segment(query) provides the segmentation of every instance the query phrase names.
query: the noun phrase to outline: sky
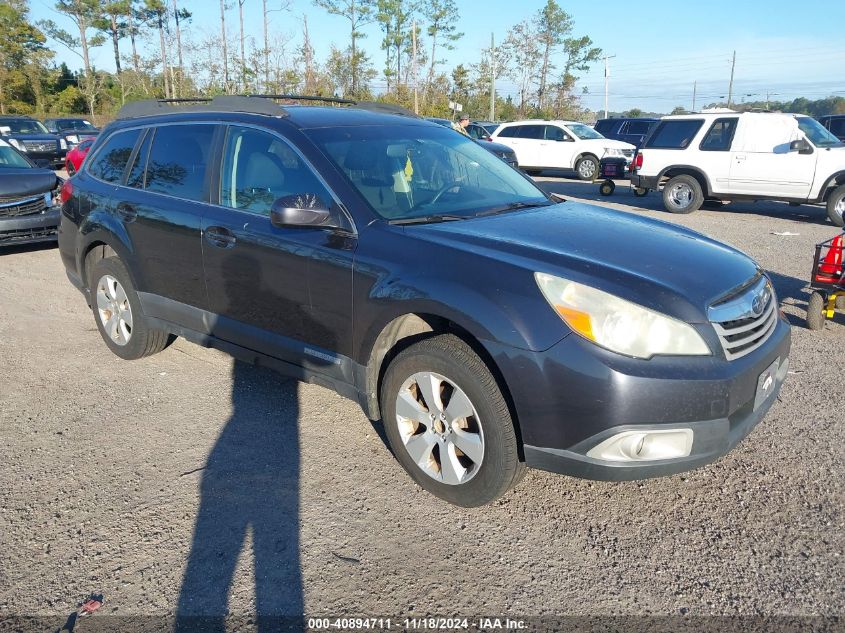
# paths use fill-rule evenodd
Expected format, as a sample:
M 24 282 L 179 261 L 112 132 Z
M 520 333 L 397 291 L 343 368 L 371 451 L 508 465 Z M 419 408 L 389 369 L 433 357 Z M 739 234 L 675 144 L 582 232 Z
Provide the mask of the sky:
M 845 96 L 845 42 L 840 31 L 845 20 L 845 3 L 841 0 L 805 0 L 799 4 L 782 0 L 710 0 L 706 2 L 642 1 L 636 4 L 619 0 L 557 0 L 574 19 L 574 36 L 588 35 L 609 58 L 609 110 L 624 111 L 635 107 L 645 111 L 668 112 L 678 105 L 692 109 L 694 85 L 697 81 L 696 107 L 723 100 L 728 94 L 732 56 L 735 50 L 734 101 L 765 100 L 767 92 L 773 100 L 787 100 L 802 96 L 812 99 L 833 95 Z M 545 0 L 467 0 L 460 2 L 461 16 L 458 29 L 465 34 L 453 51 L 445 51 L 447 71 L 459 63 L 471 64 L 479 60 L 481 48 L 489 47 L 491 32 L 499 43 L 506 37 L 510 26 L 533 15 L 545 4 Z M 332 44 L 342 48 L 348 44 L 348 21 L 327 14 L 310 0 L 289 0 L 290 10 L 271 12 L 271 31 L 290 35 L 295 45 L 301 42 L 302 14 L 308 15 L 309 31 L 318 59 L 325 59 Z M 219 31 L 219 3 L 215 0 L 177 0 L 195 14 L 187 27 L 195 36 Z M 604 62 L 581 74 L 577 88 L 585 106 L 595 111 L 604 109 Z M 262 0 L 245 0 L 245 31 L 258 40 L 262 39 Z M 364 46 L 379 72 L 384 64 L 384 53 L 380 50 L 381 34 L 376 24 L 364 28 Z M 31 16 L 35 19 L 52 19 L 69 30 L 73 24 L 52 10 L 51 0 L 31 0 Z M 97 67 L 113 71 L 113 57 L 110 45 L 96 49 L 92 57 Z M 79 57 L 53 42 L 57 62 L 77 69 L 81 64 Z M 238 22 L 237 0 L 228 0 L 227 29 L 234 41 Z M 497 82 L 497 91 L 501 96 L 517 95 L 516 84 L 501 77 Z M 268 7 L 279 7 L 282 0 L 268 0 Z M 382 80 L 377 79 L 374 87 L 378 91 Z

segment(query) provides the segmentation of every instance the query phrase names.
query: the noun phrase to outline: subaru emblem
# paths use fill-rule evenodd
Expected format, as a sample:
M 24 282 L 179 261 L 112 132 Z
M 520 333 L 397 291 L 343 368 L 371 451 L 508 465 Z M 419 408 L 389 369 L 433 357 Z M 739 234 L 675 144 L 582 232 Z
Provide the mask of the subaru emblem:
M 756 295 L 752 301 L 752 312 L 754 316 L 759 316 L 763 313 L 765 291 Z

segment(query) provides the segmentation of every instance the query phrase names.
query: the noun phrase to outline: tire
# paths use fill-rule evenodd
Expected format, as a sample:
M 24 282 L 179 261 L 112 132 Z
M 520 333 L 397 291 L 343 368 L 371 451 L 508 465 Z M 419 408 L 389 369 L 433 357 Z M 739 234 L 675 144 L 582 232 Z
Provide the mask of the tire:
M 96 262 L 90 271 L 89 286 L 91 293 L 92 310 L 97 327 L 105 343 L 114 354 L 126 360 L 136 360 L 162 351 L 172 340 L 171 336 L 165 331 L 149 327 L 143 315 L 138 297 L 124 264 L 116 257 L 109 257 Z
M 593 181 L 598 172 L 599 164 L 598 158 L 592 155 L 586 155 L 577 160 L 574 169 L 579 180 L 586 181 Z
M 692 176 L 684 174 L 672 178 L 666 183 L 663 189 L 663 200 L 666 210 L 673 213 L 682 214 L 690 213 L 700 208 L 704 201 L 704 195 L 700 183 Z
M 826 319 L 825 308 L 825 299 L 821 293 L 817 292 L 813 292 L 808 300 L 807 315 L 806 319 L 807 327 L 811 330 L 820 330 L 824 327 Z
M 608 180 L 601 183 L 599 190 L 600 194 L 604 196 L 610 196 L 614 193 L 615 189 L 615 182 Z
M 845 185 L 840 185 L 829 195 L 827 202 L 827 209 L 828 217 L 835 226 L 840 227 L 845 226 Z
M 644 197 L 649 193 L 649 189 L 641 188 L 638 187 L 633 189 L 634 195 L 637 197 Z
M 526 466 L 519 461 L 515 429 L 507 404 L 493 376 L 486 365 L 465 342 L 453 335 L 438 335 L 415 344 L 398 354 L 388 367 L 381 385 L 380 403 L 386 436 L 396 459 L 420 486 L 438 497 L 458 506 L 475 507 L 489 503 L 504 494 L 520 480 Z M 436 384 L 439 390 L 438 403 L 428 406 L 423 394 L 427 390 L 433 399 Z M 468 412 L 450 421 L 449 408 L 455 413 Z M 442 407 L 444 418 L 436 414 Z M 447 463 L 439 458 L 447 455 Z M 462 410 L 455 407 L 462 404 Z
M 75 175 L 76 173 L 76 169 L 73 164 L 72 162 L 67 162 L 66 165 L 66 170 L 68 174 L 69 178 Z

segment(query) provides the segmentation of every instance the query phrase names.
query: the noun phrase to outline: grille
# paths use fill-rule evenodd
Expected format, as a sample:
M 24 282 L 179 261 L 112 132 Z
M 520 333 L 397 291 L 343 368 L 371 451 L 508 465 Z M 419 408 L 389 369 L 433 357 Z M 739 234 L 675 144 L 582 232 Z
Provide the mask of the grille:
M 13 198 L 0 198 L 0 217 L 22 216 L 40 213 L 47 207 L 43 194 L 35 197 Z
M 46 228 L 26 229 L 19 229 L 7 231 L 0 230 L 0 243 L 9 243 L 36 240 L 42 240 L 51 239 L 57 235 L 57 227 L 44 227 Z
M 28 152 L 53 152 L 57 150 L 57 146 L 56 142 L 50 141 L 30 141 L 24 140 L 23 144 Z
M 718 336 L 727 360 L 733 360 L 743 357 L 763 345 L 775 330 L 778 316 L 777 299 L 769 281 L 764 276 L 749 289 L 745 290 L 738 296 L 711 307 L 711 322 Z M 755 303 L 758 309 L 755 313 Z
M 634 154 L 635 150 L 631 149 L 625 149 L 621 150 L 623 155 L 627 158 L 632 158 Z

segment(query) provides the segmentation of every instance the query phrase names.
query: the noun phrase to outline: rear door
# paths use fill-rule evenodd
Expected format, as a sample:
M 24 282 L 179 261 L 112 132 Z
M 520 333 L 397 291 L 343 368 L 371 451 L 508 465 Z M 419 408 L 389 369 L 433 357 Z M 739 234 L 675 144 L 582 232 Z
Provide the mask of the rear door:
M 730 191 L 731 155 L 731 148 L 738 125 L 738 117 L 729 117 L 719 118 L 712 122 L 702 138 L 698 148 L 695 165 L 701 168 L 709 179 L 710 185 L 714 193 L 725 193 Z
M 816 150 L 806 155 L 790 149 L 790 142 L 804 138 L 794 117 L 759 113 L 749 113 L 741 117 L 731 152 L 730 193 L 753 196 L 798 199 L 807 199 L 814 178 L 817 158 Z
M 531 155 L 532 147 L 528 141 L 521 138 L 523 125 L 512 125 L 499 128 L 493 140 L 504 144 L 512 148 L 516 154 L 518 163 L 522 166 L 534 166 L 536 163 L 529 161 L 537 158 Z

